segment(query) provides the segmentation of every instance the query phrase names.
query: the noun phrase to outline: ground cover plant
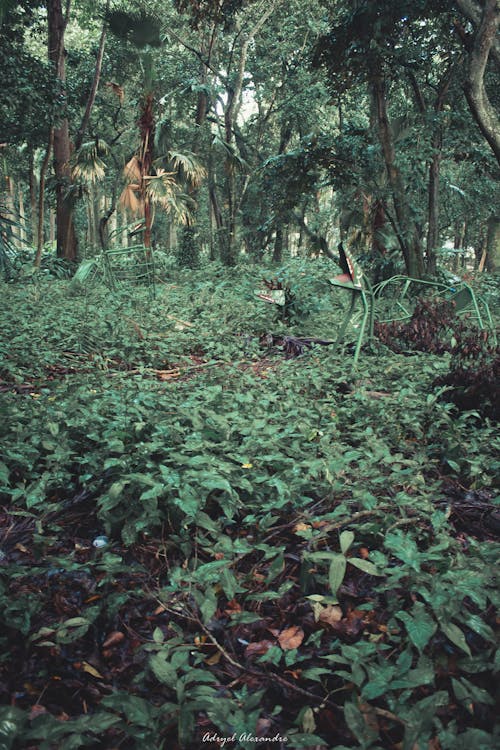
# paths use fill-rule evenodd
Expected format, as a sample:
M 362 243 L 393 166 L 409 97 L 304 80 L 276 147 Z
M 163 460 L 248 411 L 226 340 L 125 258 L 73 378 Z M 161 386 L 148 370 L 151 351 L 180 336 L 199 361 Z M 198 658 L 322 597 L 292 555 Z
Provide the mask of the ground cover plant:
M 500 512 L 498 501 L 499 439 L 495 413 L 445 399 L 457 371 L 457 352 L 394 351 L 380 341 L 363 351 L 358 371 L 352 371 L 352 352 L 310 342 L 333 338 L 341 304 L 326 282 L 325 261 L 297 261 L 280 270 L 244 267 L 168 273 L 158 284 L 156 299 L 141 287 L 106 288 L 35 274 L 29 282 L 2 285 L 0 520 L 0 747 L 15 750 L 69 750 L 82 747 L 126 750 L 215 747 L 363 748 L 367 750 L 486 750 L 496 746 L 494 687 L 498 664 L 495 639 Z M 295 295 L 286 320 L 253 294 L 261 278 L 276 278 Z M 494 353 L 483 350 L 484 361 L 494 374 Z M 286 337 L 309 344 L 285 349 Z

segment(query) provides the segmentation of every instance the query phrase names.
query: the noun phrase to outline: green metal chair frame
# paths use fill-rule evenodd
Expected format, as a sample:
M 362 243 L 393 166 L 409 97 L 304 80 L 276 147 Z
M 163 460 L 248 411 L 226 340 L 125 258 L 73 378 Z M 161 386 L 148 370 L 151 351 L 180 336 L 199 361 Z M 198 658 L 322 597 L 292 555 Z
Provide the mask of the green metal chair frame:
M 367 331 L 369 342 L 374 338 L 375 298 L 372 287 L 367 277 L 357 263 L 346 253 L 348 261 L 355 272 L 349 274 L 350 280 L 335 278 L 328 279 L 331 285 L 344 290 L 350 292 L 350 301 L 338 331 L 334 346 L 336 350 L 342 343 L 349 325 L 353 319 L 357 302 L 361 302 L 361 317 L 360 322 L 356 324 L 356 339 L 353 362 L 353 369 L 357 366 L 364 337 Z
M 395 275 L 373 287 L 357 262 L 339 245 L 341 253 L 340 264 L 345 273 L 328 280 L 331 285 L 350 293 L 350 299 L 334 343 L 334 349 L 338 348 L 344 340 L 349 324 L 353 324 L 356 334 L 353 364 L 353 370 L 357 367 L 364 338 L 371 344 L 374 338 L 375 309 L 391 285 L 402 284 L 401 292 L 393 298 L 392 304 L 396 309 L 396 313 L 385 319 L 376 318 L 381 322 L 408 321 L 413 311 L 410 302 L 410 291 L 413 285 L 427 288 L 453 302 L 457 316 L 472 310 L 480 330 L 489 329 L 496 344 L 495 328 L 489 308 L 485 300 L 476 294 L 468 284 L 462 281 L 456 285 L 417 279 L 402 275 Z M 284 290 L 254 290 L 259 298 L 277 305 L 285 305 Z M 359 322 L 354 323 L 356 305 L 359 300 L 361 307 L 361 317 Z
M 144 247 L 144 245 L 137 245 L 131 247 L 111 250 L 109 249 L 104 250 L 102 254 L 104 262 L 104 271 L 105 281 L 114 292 L 117 288 L 122 280 L 126 280 L 147 285 L 153 298 L 156 296 L 154 255 L 152 250 Z M 118 268 L 114 261 L 122 258 L 129 258 L 132 265 L 130 269 Z
M 411 288 L 425 288 L 433 292 L 436 296 L 440 296 L 453 304 L 457 315 L 472 313 L 480 330 L 489 330 L 496 342 L 495 328 L 489 307 L 485 300 L 476 294 L 469 284 L 463 281 L 453 284 L 416 279 L 402 275 L 396 275 L 378 284 L 373 288 L 374 298 L 376 303 L 384 297 L 391 286 L 401 285 L 401 290 L 398 295 L 393 295 L 392 303 L 396 310 L 396 317 L 393 315 L 381 322 L 405 321 L 412 316 L 412 308 L 410 304 Z
M 348 265 L 348 272 L 336 278 L 328 279 L 331 285 L 350 292 L 350 301 L 338 332 L 335 347 L 339 346 L 344 339 L 348 327 L 354 318 L 356 303 L 360 300 L 362 311 L 361 319 L 357 326 L 353 365 L 354 369 L 358 362 L 363 340 L 366 335 L 370 344 L 374 338 L 374 326 L 375 318 L 381 322 L 388 322 L 408 320 L 413 312 L 410 300 L 412 287 L 425 287 L 454 304 L 456 315 L 472 312 L 480 330 L 489 330 L 494 344 L 497 340 L 494 324 L 488 305 L 484 299 L 476 294 L 468 283 L 461 281 L 455 285 L 412 278 L 404 275 L 396 275 L 372 287 L 366 275 L 353 258 L 341 248 L 341 266 Z M 402 285 L 401 292 L 392 299 L 392 306 L 396 313 L 383 320 L 375 312 L 381 300 L 390 288 L 398 284 Z

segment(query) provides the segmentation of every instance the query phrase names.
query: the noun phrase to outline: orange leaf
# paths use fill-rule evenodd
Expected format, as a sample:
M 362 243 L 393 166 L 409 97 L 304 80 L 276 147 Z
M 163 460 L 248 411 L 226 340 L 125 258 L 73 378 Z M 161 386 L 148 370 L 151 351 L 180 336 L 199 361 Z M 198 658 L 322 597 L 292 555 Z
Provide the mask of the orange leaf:
M 302 522 L 298 522 L 293 529 L 294 533 L 298 532 L 303 531 L 309 530 L 311 527 L 310 525 Z
M 102 646 L 104 649 L 112 647 L 117 645 L 122 642 L 125 638 L 124 633 L 119 631 L 114 631 L 108 635 Z
M 304 631 L 298 626 L 293 626 L 281 632 L 278 637 L 278 642 L 283 650 L 289 650 L 297 648 L 300 646 L 304 638 Z
M 224 614 L 230 616 L 234 614 L 241 613 L 242 609 L 241 605 L 234 599 L 232 599 L 232 600 L 228 602 L 226 609 L 224 610 Z

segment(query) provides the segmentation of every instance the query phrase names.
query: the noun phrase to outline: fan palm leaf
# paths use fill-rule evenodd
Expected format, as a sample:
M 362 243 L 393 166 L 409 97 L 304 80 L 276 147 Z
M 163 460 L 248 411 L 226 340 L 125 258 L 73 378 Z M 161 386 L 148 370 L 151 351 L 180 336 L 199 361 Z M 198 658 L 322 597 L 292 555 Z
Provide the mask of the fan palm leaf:
M 101 157 L 106 156 L 109 152 L 109 148 L 106 142 L 101 139 L 96 140 L 84 143 L 73 155 L 72 160 L 72 176 L 74 180 L 86 183 L 94 183 L 101 180 L 105 177 L 106 165 Z
M 186 152 L 168 151 L 168 157 L 173 168 L 177 173 L 180 181 L 184 181 L 193 187 L 199 187 L 201 183 L 206 176 L 206 170 L 193 153 Z

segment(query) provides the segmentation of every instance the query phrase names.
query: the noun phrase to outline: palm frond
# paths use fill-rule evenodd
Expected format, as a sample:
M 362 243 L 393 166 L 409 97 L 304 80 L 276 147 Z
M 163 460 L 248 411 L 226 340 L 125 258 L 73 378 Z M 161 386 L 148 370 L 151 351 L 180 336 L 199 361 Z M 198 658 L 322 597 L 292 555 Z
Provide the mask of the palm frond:
M 72 175 L 74 180 L 86 183 L 94 183 L 105 178 L 106 165 L 101 157 L 109 154 L 109 148 L 106 142 L 101 139 L 97 139 L 82 144 L 80 148 L 72 155 Z
M 225 157 L 230 162 L 231 166 L 241 172 L 248 172 L 250 168 L 249 164 L 240 156 L 236 152 L 232 145 L 228 143 L 217 135 L 214 135 L 212 142 L 212 146 L 222 151 Z
M 163 170 L 158 170 L 156 175 L 152 175 L 145 178 L 147 182 L 146 192 L 152 203 L 161 206 L 167 213 L 172 215 L 175 222 L 182 224 L 189 224 L 192 217 L 192 211 L 196 204 L 194 200 L 189 196 L 182 192 L 178 184 L 175 179 L 175 173 L 167 172 Z
M 140 183 L 142 179 L 142 171 L 141 164 L 140 160 L 137 155 L 134 155 L 125 166 L 123 170 L 123 174 L 126 181 L 130 183 Z
M 198 187 L 206 176 L 206 170 L 199 160 L 193 153 L 187 152 L 168 151 L 168 157 L 175 171 L 179 174 L 179 178 L 194 187 Z
M 120 196 L 119 201 L 120 205 L 130 211 L 132 214 L 137 216 L 142 214 L 143 209 L 143 202 L 141 198 L 137 196 L 136 191 L 138 187 L 137 185 L 128 184 L 124 188 Z

